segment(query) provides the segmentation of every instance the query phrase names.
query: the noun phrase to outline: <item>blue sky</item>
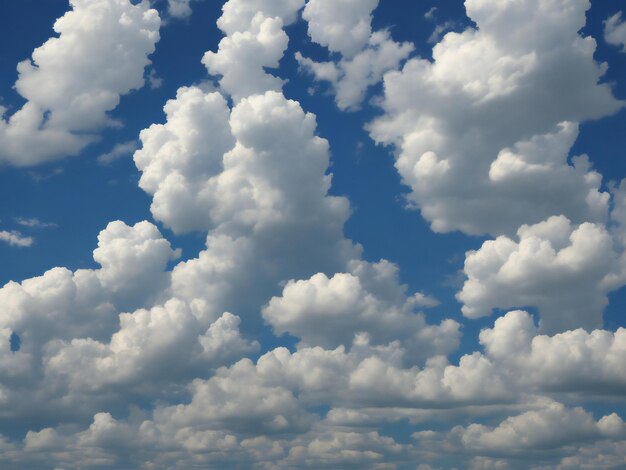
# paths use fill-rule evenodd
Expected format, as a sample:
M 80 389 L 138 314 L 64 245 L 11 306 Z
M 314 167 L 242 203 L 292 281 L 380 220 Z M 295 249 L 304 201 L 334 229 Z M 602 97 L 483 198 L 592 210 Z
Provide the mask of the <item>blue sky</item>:
M 0 327 L 0 447 L 5 468 L 624 468 L 626 451 L 625 358 L 626 188 L 618 185 L 625 176 L 626 28 L 619 3 L 578 0 L 449 0 L 436 2 L 395 0 L 168 1 L 92 0 L 6 0 L 0 18 L 0 175 Z M 35 125 L 17 122 L 34 107 Z M 32 57 L 36 67 L 16 66 Z

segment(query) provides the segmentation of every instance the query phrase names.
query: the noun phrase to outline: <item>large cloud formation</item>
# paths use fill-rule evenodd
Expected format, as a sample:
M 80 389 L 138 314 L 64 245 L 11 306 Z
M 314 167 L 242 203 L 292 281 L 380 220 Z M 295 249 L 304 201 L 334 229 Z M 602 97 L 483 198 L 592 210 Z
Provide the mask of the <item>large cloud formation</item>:
M 553 215 L 564 215 L 575 223 L 605 221 L 609 196 L 601 191 L 599 174 L 593 171 L 584 155 L 569 161 L 569 151 L 577 135 L 577 123 L 583 120 L 596 119 L 616 112 L 623 104 L 613 97 L 609 85 L 598 83 L 607 67 L 594 61 L 595 39 L 577 34 L 585 24 L 585 12 L 590 7 L 587 1 L 553 0 L 538 2 L 534 0 L 511 2 L 469 0 L 465 3 L 468 15 L 479 28 L 470 28 L 461 33 L 450 32 L 433 48 L 433 61 L 417 58 L 409 60 L 401 70 L 386 73 L 382 116 L 369 125 L 371 136 L 378 142 L 398 146 L 396 166 L 405 184 L 412 189 L 409 199 L 438 233 L 459 230 L 471 234 L 512 234 L 520 225 L 537 223 Z
M 177 234 L 206 233 L 205 248 L 184 262 L 154 224 L 112 222 L 100 233 L 94 255 L 98 269 L 53 268 L 40 276 L 0 288 L 0 462 L 3 468 L 386 468 L 609 468 L 625 465 L 626 427 L 618 412 L 626 392 L 626 329 L 601 329 L 608 293 L 624 284 L 626 199 L 623 183 L 607 194 L 586 156 L 569 158 L 580 121 L 608 115 L 621 107 L 608 86 L 597 84 L 605 68 L 593 61 L 594 40 L 577 35 L 589 5 L 585 0 L 466 0 L 467 13 L 480 28 L 447 34 L 433 49 L 434 61 L 412 57 L 414 45 L 394 43 L 388 31 L 371 31 L 376 1 L 228 0 L 217 23 L 225 38 L 202 59 L 215 85 L 183 86 L 164 106 L 165 120 L 143 129 L 134 161 L 141 174 L 139 185 L 152 199 L 151 216 Z M 462 338 L 460 322 L 422 311 L 436 301 L 400 283 L 400 267 L 388 261 L 364 260 L 361 247 L 343 234 L 351 205 L 346 197 L 331 195 L 330 144 L 317 134 L 316 117 L 283 93 L 279 67 L 290 42 L 286 27 L 298 21 L 301 10 L 311 39 L 334 53 L 327 64 L 297 56 L 301 66 L 334 84 L 340 109 L 362 107 L 370 86 L 384 79 L 383 114 L 368 126 L 372 138 L 397 147 L 396 165 L 416 204 L 436 231 L 458 230 L 495 235 L 467 255 L 464 271 L 467 279 L 458 296 L 465 318 L 485 317 L 497 309 L 506 311 L 478 335 L 477 351 L 459 350 Z M 128 21 L 117 22 L 140 36 L 149 30 L 140 18 L 158 29 L 158 16 L 142 4 L 102 0 L 101 13 L 129 7 Z M 51 123 L 70 123 L 88 113 L 85 122 L 103 124 L 107 107 L 48 109 Z M 188 16 L 189 2 L 169 2 L 172 16 Z M 144 68 L 152 33 L 129 76 Z M 77 0 L 67 18 L 90 7 Z M 525 309 L 537 308 L 538 320 Z

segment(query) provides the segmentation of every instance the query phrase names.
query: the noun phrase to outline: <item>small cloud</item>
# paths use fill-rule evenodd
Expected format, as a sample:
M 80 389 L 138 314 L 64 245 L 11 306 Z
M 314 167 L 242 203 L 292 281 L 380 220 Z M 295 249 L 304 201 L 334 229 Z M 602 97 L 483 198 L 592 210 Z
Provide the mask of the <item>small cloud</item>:
M 137 149 L 137 141 L 129 141 L 127 142 L 118 144 L 109 152 L 101 155 L 97 157 L 97 160 L 100 165 L 108 165 L 117 160 L 123 157 L 128 156 L 135 152 Z
M 424 18 L 431 21 L 435 19 L 436 13 L 438 9 L 434 6 L 431 8 L 425 13 Z
M 48 172 L 29 171 L 28 174 L 34 181 L 38 183 L 52 178 L 61 174 L 64 172 L 63 168 L 58 167 Z
M 24 247 L 29 247 L 33 244 L 34 240 L 32 237 L 23 236 L 20 232 L 16 231 L 0 231 L 0 241 L 7 243 L 11 246 Z
M 622 20 L 622 13 L 619 12 L 608 18 L 604 23 L 604 33 L 605 41 L 609 44 L 622 47 L 622 52 L 626 52 L 626 22 Z
M 168 0 L 168 12 L 171 17 L 181 19 L 187 18 L 191 15 L 192 11 L 190 6 L 191 0 Z
M 30 218 L 18 217 L 14 219 L 16 223 L 22 226 L 32 228 L 54 228 L 59 226 L 55 223 L 43 222 L 36 218 Z
M 420 292 L 414 294 L 410 300 L 413 305 L 417 307 L 427 308 L 431 308 L 436 307 L 440 305 L 440 301 L 434 297 L 428 295 Z
M 441 38 L 448 32 L 453 31 L 457 27 L 457 23 L 453 21 L 447 21 L 443 23 L 438 25 L 437 25 L 428 39 L 428 44 L 435 44 L 440 41 Z
M 147 77 L 147 80 L 149 88 L 153 90 L 158 89 L 162 86 L 163 82 L 163 79 L 159 77 L 154 69 L 151 69 Z
M 463 269 L 461 269 L 452 274 L 447 275 L 442 285 L 446 287 L 450 287 L 458 290 L 462 288 L 466 279 L 466 275 Z

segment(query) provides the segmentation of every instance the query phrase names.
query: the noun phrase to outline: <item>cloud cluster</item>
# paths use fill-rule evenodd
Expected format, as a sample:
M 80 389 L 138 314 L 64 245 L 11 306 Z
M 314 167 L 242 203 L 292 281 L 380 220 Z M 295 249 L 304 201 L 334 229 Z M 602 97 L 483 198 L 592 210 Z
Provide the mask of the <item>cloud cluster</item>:
M 626 391 L 626 329 L 601 330 L 608 293 L 624 283 L 626 191 L 618 184 L 609 197 L 586 156 L 569 158 L 580 121 L 610 114 L 621 106 L 607 85 L 597 84 L 605 68 L 593 61 L 594 41 L 578 34 L 589 4 L 583 0 L 518 1 L 466 0 L 466 9 L 479 28 L 448 34 L 434 47 L 433 61 L 414 58 L 394 72 L 413 51 L 413 45 L 394 43 L 388 31 L 372 32 L 371 23 L 377 0 L 228 0 L 217 25 L 225 35 L 215 51 L 206 52 L 202 61 L 218 86 L 184 86 L 164 106 L 165 120 L 143 129 L 134 158 L 154 219 L 179 235 L 196 231 L 206 234 L 206 247 L 185 261 L 152 223 L 111 222 L 100 234 L 93 256 L 97 269 L 54 268 L 39 276 L 0 288 L 0 464 L 5 468 L 404 468 L 602 468 L 623 464 L 626 426 L 618 413 L 592 414 L 579 404 L 618 404 Z M 348 198 L 331 194 L 330 144 L 317 134 L 316 117 L 284 94 L 278 68 L 289 43 L 285 26 L 295 23 L 302 8 L 311 40 L 329 48 L 333 61 L 320 64 L 298 55 L 301 65 L 334 85 L 340 108 L 356 108 L 386 71 L 382 115 L 368 126 L 374 139 L 398 148 L 396 164 L 418 207 L 436 230 L 495 235 L 467 256 L 464 271 L 468 278 L 458 296 L 465 317 L 476 318 L 498 310 L 537 307 L 540 321 L 524 310 L 508 311 L 480 332 L 477 350 L 459 349 L 462 325 L 437 311 L 421 312 L 439 302 L 402 284 L 397 264 L 363 259 L 361 247 L 343 234 L 351 210 Z M 110 71 L 116 99 L 139 82 L 158 33 L 158 16 L 145 5 L 118 0 L 73 1 L 73 9 L 56 25 L 61 37 L 42 50 L 64 50 L 63 61 L 76 55 L 80 12 L 92 14 L 98 28 L 127 28 L 112 39 L 127 40 L 132 69 Z M 96 128 L 105 124 L 108 106 L 50 108 L 45 121 L 71 135 L 74 119 Z M 46 77 L 67 83 L 47 69 L 43 51 L 33 58 L 40 68 L 24 69 L 22 87 Z M 189 1 L 170 2 L 171 16 L 188 16 Z M 106 162 L 132 150 L 130 142 L 117 147 L 100 159 Z M 81 78 L 69 67 L 67 84 Z M 105 40 L 96 62 L 107 59 Z M 398 438 L 405 426 L 412 438 Z M 140 37 L 144 48 L 130 47 Z M 91 87 L 82 92 L 99 97 Z
M 136 4 L 128 0 L 71 0 L 71 10 L 55 22 L 54 29 L 59 36 L 51 38 L 33 52 L 31 59 L 18 63 L 18 78 L 14 88 L 27 101 L 21 108 L 5 118 L 9 111 L 6 107 L 0 108 L 0 163 L 23 167 L 78 154 L 84 147 L 98 139 L 98 131 L 105 127 L 120 125 L 106 114 L 118 106 L 121 96 L 144 86 L 144 69 L 150 62 L 148 57 L 154 50 L 159 37 L 160 18 L 156 10 L 150 9 L 146 1 Z

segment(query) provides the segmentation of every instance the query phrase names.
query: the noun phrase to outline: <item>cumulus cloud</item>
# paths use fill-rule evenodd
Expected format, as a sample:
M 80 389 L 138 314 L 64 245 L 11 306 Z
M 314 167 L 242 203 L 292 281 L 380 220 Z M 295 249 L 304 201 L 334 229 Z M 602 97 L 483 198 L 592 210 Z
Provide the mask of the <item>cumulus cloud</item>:
M 392 40 L 388 31 L 380 31 L 372 34 L 365 48 L 350 58 L 342 58 L 338 63 L 332 62 L 316 62 L 303 56 L 296 52 L 296 58 L 301 68 L 312 74 L 317 81 L 328 81 L 334 89 L 337 106 L 343 110 L 357 110 L 364 99 L 367 88 L 380 82 L 386 71 L 397 69 L 402 61 L 408 57 L 415 47 L 409 43 L 397 43 Z
M 355 110 L 359 108 L 369 87 L 380 82 L 384 73 L 390 70 L 394 70 L 414 51 L 414 46 L 408 42 L 400 43 L 393 41 L 389 31 L 385 30 L 375 32 L 371 32 L 372 11 L 378 6 L 378 0 L 357 1 L 351 0 L 330 1 L 326 0 L 308 0 L 302 16 L 308 23 L 308 32 L 312 41 L 328 48 L 331 53 L 338 53 L 340 57 L 339 61 L 317 62 L 305 57 L 300 52 L 295 55 L 301 69 L 313 75 L 316 81 L 326 81 L 330 83 L 336 96 L 336 103 L 341 110 Z
M 73 339 L 70 343 L 57 343 L 48 348 L 44 363 L 50 381 L 58 381 L 65 384 L 68 396 L 79 396 L 97 391 L 101 396 L 112 390 L 137 394 L 145 398 L 169 396 L 177 393 L 182 387 L 174 385 L 179 381 L 184 383 L 194 377 L 205 375 L 211 369 L 231 362 L 257 350 L 259 344 L 246 341 L 239 333 L 239 318 L 227 312 L 207 327 L 207 321 L 197 313 L 196 306 L 171 298 L 164 305 L 120 315 L 120 329 L 112 335 L 108 344 L 89 339 Z
M 46 372 L 48 359 L 65 342 L 88 342 L 107 341 L 117 330 L 119 313 L 157 302 L 169 282 L 169 274 L 165 271 L 167 263 L 178 255 L 163 238 L 155 226 L 147 222 L 142 222 L 130 227 L 121 222 L 113 222 L 99 234 L 98 248 L 94 252 L 94 259 L 101 267 L 97 269 L 80 269 L 73 272 L 65 268 L 53 268 L 41 276 L 25 280 L 20 283 L 10 282 L 0 289 L 0 303 L 3 307 L 0 328 L 4 332 L 2 346 L 8 350 L 13 346 L 13 337 L 17 335 L 19 343 L 17 350 L 8 355 L 0 373 L 4 385 L 8 387 L 2 390 L 3 399 L 0 408 L 0 424 L 20 417 L 34 423 L 44 423 L 62 417 L 75 417 L 85 412 L 92 413 L 91 405 L 107 396 L 106 392 L 99 396 L 83 395 L 68 400 L 66 390 L 71 381 L 61 381 Z M 94 368 L 71 368 L 73 374 L 81 376 Z
M 571 2 L 545 2 L 539 10 L 535 1 L 508 2 L 468 0 L 466 4 L 467 15 L 479 26 L 459 33 L 450 32 L 433 48 L 433 61 L 418 58 L 410 59 L 401 70 L 388 72 L 384 77 L 385 91 L 381 104 L 384 114 L 369 125 L 370 134 L 376 142 L 395 146 L 397 150 L 396 166 L 405 184 L 412 189 L 409 199 L 437 232 L 461 231 L 471 234 L 512 234 L 520 225 L 536 223 L 556 214 L 563 214 L 575 223 L 603 221 L 606 217 L 608 197 L 600 188 L 600 175 L 593 171 L 584 157 L 568 161 L 570 149 L 577 135 L 577 122 L 602 117 L 616 112 L 623 104 L 614 98 L 608 84 L 598 84 L 607 66 L 594 62 L 595 40 L 579 35 L 589 3 L 583 0 Z
M 297 18 L 297 13 L 303 6 L 305 0 L 228 0 L 222 7 L 222 16 L 218 19 L 217 24 L 221 31 L 230 36 L 237 32 L 242 32 L 248 30 L 254 18 L 258 13 L 262 13 L 266 18 L 280 18 L 284 25 L 292 24 Z
M 622 52 L 626 52 L 626 23 L 622 19 L 622 12 L 618 12 L 606 20 L 604 24 L 604 37 L 607 43 L 613 45 L 622 47 Z
M 249 27 L 246 31 L 238 32 L 226 37 L 220 41 L 218 52 L 207 51 L 203 59 L 203 63 L 207 68 L 210 74 L 220 76 L 220 87 L 237 101 L 244 97 L 267 90 L 279 91 L 282 87 L 282 80 L 266 72 L 265 67 L 276 68 L 288 45 L 288 38 L 283 29 L 283 23 L 281 17 L 269 18 L 258 12 L 253 18 Z
M 159 37 L 160 20 L 156 10 L 150 9 L 146 1 L 135 5 L 130 0 L 71 0 L 72 9 L 55 22 L 54 29 L 59 36 L 50 39 L 32 53 L 32 59 L 18 63 L 19 78 L 15 84 L 16 91 L 26 100 L 24 106 L 9 116 L 6 108 L 1 108 L 0 131 L 0 163 L 22 166 L 28 166 L 77 154 L 88 144 L 98 139 L 98 131 L 105 127 L 119 125 L 106 114 L 118 106 L 120 97 L 144 85 L 144 69 L 150 62 L 148 57 L 154 50 Z
M 401 283 L 395 263 L 368 261 L 342 231 L 351 211 L 347 198 L 331 194 L 330 144 L 318 135 L 316 117 L 282 94 L 282 80 L 265 69 L 278 65 L 288 42 L 284 27 L 295 22 L 304 0 L 229 0 L 217 24 L 226 35 L 216 50 L 203 57 L 209 73 L 218 77 L 219 92 L 204 86 L 181 87 L 165 107 L 165 121 L 143 130 L 133 159 L 141 173 L 140 187 L 152 197 L 151 211 L 155 219 L 178 234 L 198 231 L 206 234 L 206 246 L 197 256 L 170 266 L 180 255 L 151 223 L 112 223 L 100 233 L 93 260 L 101 267 L 72 271 L 60 267 L 0 290 L 0 431 L 0 462 L 8 468 L 191 468 L 396 468 L 421 462 L 417 468 L 574 468 L 579 465 L 620 464 L 626 439 L 625 423 L 615 412 L 595 417 L 576 402 L 615 399 L 625 392 L 626 331 L 590 330 L 600 324 L 607 294 L 623 281 L 624 197 L 621 186 L 614 187 L 611 205 L 586 157 L 569 158 L 580 120 L 612 113 L 619 106 L 605 85 L 596 85 L 603 69 L 592 61 L 593 43 L 577 34 L 587 9 L 583 1 L 545 2 L 541 16 L 528 1 L 467 0 L 467 9 L 481 29 L 448 34 L 436 48 L 433 63 L 412 58 L 401 72 L 386 74 L 385 114 L 370 129 L 399 147 L 398 169 L 408 168 L 440 208 L 434 227 L 500 235 L 468 255 L 464 271 L 469 278 L 459 295 L 466 317 L 488 315 L 494 308 L 538 307 L 540 325 L 526 311 L 510 311 L 479 334 L 480 349 L 446 357 L 460 345 L 460 323 L 420 311 L 438 301 Z M 387 32 L 371 32 L 371 16 L 377 2 L 309 0 L 304 12 L 312 39 L 343 58 L 316 66 L 334 78 L 363 60 L 368 63 L 347 102 L 358 103 L 387 66 L 376 65 L 388 44 L 396 68 L 412 48 L 391 42 Z M 387 425 L 401 422 L 414 432 L 412 441 L 396 439 Z M 446 226 L 457 197 L 465 205 L 457 226 Z M 559 91 L 572 100 L 566 106 L 553 96 Z M 379 52 L 373 53 L 372 41 L 381 40 Z M 480 208 L 487 196 L 495 205 Z
M 215 92 L 206 93 L 197 88 L 182 88 L 175 99 L 166 105 L 167 123 L 154 125 L 140 134 L 144 147 L 135 153 L 135 161 L 142 174 L 139 185 L 153 196 L 152 214 L 177 232 L 208 229 L 207 248 L 198 257 L 180 264 L 173 271 L 172 293 L 184 299 L 202 298 L 215 308 L 217 313 L 250 311 L 267 301 L 276 290 L 280 281 L 341 269 L 351 259 L 358 257 L 359 249 L 343 237 L 343 225 L 349 214 L 349 205 L 345 198 L 327 195 L 332 177 L 325 172 L 329 164 L 328 142 L 315 135 L 316 121 L 312 114 L 304 113 L 298 104 L 273 91 L 243 99 L 231 110 L 222 96 Z M 248 294 L 244 299 L 238 294 L 244 285 Z
M 575 453 L 575 446 L 584 443 L 623 438 L 626 429 L 621 418 L 615 413 L 603 417 L 596 421 L 590 413 L 579 407 L 569 408 L 558 402 L 546 400 L 537 404 L 537 409 L 510 417 L 493 427 L 480 424 L 472 424 L 466 427 L 456 426 L 446 437 L 446 441 L 441 442 L 436 432 L 429 436 L 422 432 L 415 437 L 422 440 L 422 446 L 438 446 L 444 451 L 491 456 L 492 460 L 475 460 L 473 468 L 509 468 L 505 459 L 500 467 L 492 466 L 498 457 L 535 458 L 549 456 L 556 448 L 565 453 Z M 482 465 L 476 466 L 480 461 Z
M 309 0 L 304 8 L 303 17 L 308 22 L 308 33 L 313 41 L 326 47 L 332 52 L 337 52 L 348 58 L 354 57 L 357 53 L 361 51 L 370 39 L 371 29 L 372 12 L 378 5 L 378 0 Z
M 383 345 L 397 340 L 408 350 L 411 358 L 450 353 L 459 345 L 459 324 L 448 319 L 437 326 L 427 325 L 423 314 L 413 311 L 423 300 L 423 296 L 407 296 L 405 286 L 400 285 L 397 276 L 397 267 L 385 261 L 375 264 L 352 262 L 352 272 L 335 274 L 331 279 L 320 273 L 305 281 L 291 281 L 285 286 L 282 296 L 273 298 L 263 311 L 263 316 L 277 334 L 288 333 L 302 339 L 304 344 L 332 348 L 342 345 L 350 345 L 356 334 L 365 333 L 372 344 Z
M 142 304 L 151 298 L 156 298 L 167 284 L 169 277 L 165 270 L 167 262 L 178 254 L 171 249 L 169 242 L 163 239 L 155 226 L 146 222 L 130 227 L 119 221 L 110 223 L 108 227 L 100 233 L 98 247 L 94 252 L 94 259 L 102 268 L 94 270 L 82 269 L 72 272 L 64 268 L 55 268 L 38 277 L 26 280 L 21 283 L 10 282 L 0 289 L 0 301 L 4 307 L 1 322 L 2 328 L 8 328 L 20 335 L 23 349 L 40 349 L 48 339 L 71 338 L 84 336 L 103 337 L 111 333 L 115 322 L 116 311 L 132 308 Z
M 269 90 L 278 91 L 282 89 L 283 80 L 267 72 L 265 68 L 277 68 L 288 44 L 288 37 L 282 28 L 296 20 L 296 14 L 303 5 L 304 0 L 286 0 L 274 1 L 260 0 L 250 1 L 237 0 L 225 2 L 223 12 L 217 23 L 219 28 L 225 33 L 225 37 L 220 41 L 217 52 L 207 51 L 202 60 L 210 75 L 219 77 L 219 87 L 236 101 L 248 96 L 262 93 Z
M 615 332 L 604 330 L 595 330 L 590 332 L 580 329 L 567 331 L 551 336 L 540 334 L 530 315 L 523 311 L 513 311 L 498 319 L 493 328 L 483 330 L 480 334 L 480 342 L 484 346 L 486 355 L 493 361 L 499 364 L 498 368 L 509 376 L 509 380 L 517 383 L 531 392 L 545 392 L 576 393 L 594 395 L 618 395 L 626 389 L 626 375 L 620 365 L 625 358 L 626 330 L 620 328 Z
M 479 250 L 467 254 L 464 270 L 467 279 L 457 297 L 463 304 L 462 311 L 465 316 L 472 318 L 489 315 L 494 308 L 504 309 L 528 306 L 538 307 L 542 329 L 548 332 L 562 331 L 571 328 L 581 327 L 591 329 L 602 326 L 602 313 L 608 302 L 607 293 L 620 286 L 621 262 L 612 237 L 603 225 L 587 223 L 576 226 L 563 216 L 556 216 L 533 226 L 523 225 L 518 231 L 518 241 L 504 236 L 485 242 Z

